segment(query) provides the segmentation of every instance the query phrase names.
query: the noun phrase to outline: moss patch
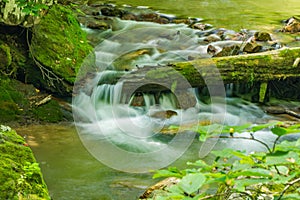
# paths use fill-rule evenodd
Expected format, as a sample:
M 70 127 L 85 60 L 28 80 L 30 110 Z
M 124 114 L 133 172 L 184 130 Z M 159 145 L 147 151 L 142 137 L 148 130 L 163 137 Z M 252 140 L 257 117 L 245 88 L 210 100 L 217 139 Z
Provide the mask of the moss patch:
M 49 10 L 48 14 L 44 16 L 39 24 L 34 27 L 32 42 L 32 52 L 35 58 L 44 66 L 49 70 L 53 71 L 56 75 L 69 82 L 74 83 L 78 71 L 84 59 L 92 50 L 86 39 L 86 34 L 81 28 L 72 11 L 68 7 L 64 7 L 59 5 L 55 5 Z
M 39 120 L 53 123 L 57 122 L 62 121 L 63 117 L 63 115 L 59 105 L 57 102 L 57 101 L 52 100 L 46 104 L 36 108 L 36 109 L 33 110 L 33 114 L 34 113 L 36 118 Z
M 12 79 L 2 76 L 0 76 L 0 122 L 5 122 L 5 123 L 18 121 L 20 124 L 27 123 L 31 123 L 37 121 L 54 122 L 58 122 L 63 120 L 63 114 L 60 106 L 56 100 L 52 100 L 46 104 L 37 107 L 35 104 L 40 101 L 45 97 L 45 94 L 41 94 L 31 85 L 24 84 L 16 80 Z
M 11 130 L 9 127 L 1 125 L 0 128 L 0 190 L 0 199 L 50 199 L 47 188 L 42 177 L 41 172 L 30 148 L 26 146 L 26 144 L 24 140 L 21 136 L 17 135 L 15 131 Z

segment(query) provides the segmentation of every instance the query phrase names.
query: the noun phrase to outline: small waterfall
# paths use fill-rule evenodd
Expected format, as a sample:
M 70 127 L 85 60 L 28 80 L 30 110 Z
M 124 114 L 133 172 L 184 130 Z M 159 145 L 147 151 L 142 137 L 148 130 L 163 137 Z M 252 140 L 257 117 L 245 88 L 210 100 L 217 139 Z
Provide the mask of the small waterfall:
M 226 104 L 225 99 L 219 101 L 215 96 L 210 97 L 211 104 L 204 104 L 195 94 L 198 103 L 193 107 L 179 109 L 179 103 L 192 106 L 191 102 L 178 102 L 180 98 L 170 91 L 157 94 L 132 91 L 133 95 L 127 104 L 128 99 L 122 92 L 124 85 L 120 78 L 128 72 L 136 70 L 135 65 L 141 68 L 168 62 L 189 60 L 189 56 L 196 57 L 207 57 L 206 46 L 198 43 L 198 30 L 193 30 L 182 24 L 161 25 L 147 22 L 139 22 L 116 20 L 120 28 L 111 33 L 109 38 L 103 39 L 101 43 L 95 48 L 97 73 L 93 80 L 86 83 L 87 92 L 76 92 L 73 99 L 73 113 L 79 135 L 84 145 L 93 156 L 103 163 L 115 169 L 130 172 L 145 172 L 167 166 L 181 156 L 193 141 L 196 133 L 189 132 L 172 136 L 161 136 L 160 131 L 165 127 L 190 123 L 197 123 L 204 121 L 215 122 L 236 125 L 262 118 L 266 114 L 258 112 L 258 107 L 244 102 L 237 102 Z M 177 114 L 168 118 L 154 118 L 152 114 L 170 110 Z M 233 92 L 228 90 L 228 96 Z

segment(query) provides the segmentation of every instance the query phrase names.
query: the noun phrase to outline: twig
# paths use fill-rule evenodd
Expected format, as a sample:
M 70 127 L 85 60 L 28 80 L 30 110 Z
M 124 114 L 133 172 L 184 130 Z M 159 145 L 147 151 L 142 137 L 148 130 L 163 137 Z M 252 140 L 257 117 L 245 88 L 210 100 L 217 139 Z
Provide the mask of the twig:
M 240 137 L 237 137 L 233 136 L 235 137 L 225 136 L 218 136 L 217 138 L 233 139 L 239 139 L 252 140 L 257 142 L 261 144 L 266 147 L 269 152 L 272 153 L 272 151 L 268 145 L 264 142 L 261 142 L 263 141 L 257 139 L 253 137 L 250 138 L 246 137 L 242 137 L 238 136 Z M 212 137 L 215 138 L 217 137 Z
M 48 69 L 44 66 L 36 59 L 30 43 L 28 34 L 29 30 L 27 30 L 27 34 L 26 35 L 27 39 L 27 43 L 30 53 L 32 56 L 33 60 L 37 66 L 40 70 L 42 74 L 42 77 L 43 79 L 48 81 L 49 85 L 55 88 L 54 81 L 60 82 L 63 83 L 63 79 L 57 76 L 55 73 Z
M 284 194 L 289 188 L 291 186 L 298 182 L 300 182 L 300 178 L 298 178 L 288 183 L 287 184 L 283 190 L 278 198 L 278 200 L 280 200 L 283 196 Z

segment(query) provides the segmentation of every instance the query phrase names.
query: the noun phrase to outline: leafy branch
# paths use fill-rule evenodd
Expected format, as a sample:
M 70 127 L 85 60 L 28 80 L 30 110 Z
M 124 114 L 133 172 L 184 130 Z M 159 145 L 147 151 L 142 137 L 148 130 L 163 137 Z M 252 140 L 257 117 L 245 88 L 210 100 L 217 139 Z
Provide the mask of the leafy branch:
M 187 165 L 195 167 L 182 170 L 172 167 L 166 170 L 159 170 L 154 174 L 153 178 L 164 177 L 176 177 L 180 178 L 178 184 L 165 188 L 163 192 L 156 194 L 154 199 L 179 199 L 190 200 L 195 199 L 199 200 L 212 199 L 220 200 L 241 197 L 249 199 L 257 199 L 267 197 L 277 200 L 289 198 L 292 199 L 300 199 L 300 190 L 292 191 L 291 186 L 299 188 L 300 184 L 300 139 L 293 141 L 283 141 L 279 143 L 279 139 L 286 135 L 300 132 L 300 123 L 289 127 L 283 127 L 283 123 L 269 123 L 271 124 L 255 125 L 248 124 L 240 126 L 223 126 L 221 130 L 219 126 L 213 125 L 194 127 L 189 129 L 197 132 L 203 135 L 198 138 L 203 141 L 209 138 L 243 139 L 250 140 L 260 143 L 267 148 L 267 152 L 256 152 L 249 154 L 245 152 L 227 148 L 219 151 L 210 152 L 216 157 L 212 164 L 208 164 L 202 160 L 194 162 L 188 162 Z M 255 137 L 254 133 L 267 128 L 276 138 L 271 146 Z M 251 135 L 248 137 L 240 136 L 237 134 L 247 132 Z

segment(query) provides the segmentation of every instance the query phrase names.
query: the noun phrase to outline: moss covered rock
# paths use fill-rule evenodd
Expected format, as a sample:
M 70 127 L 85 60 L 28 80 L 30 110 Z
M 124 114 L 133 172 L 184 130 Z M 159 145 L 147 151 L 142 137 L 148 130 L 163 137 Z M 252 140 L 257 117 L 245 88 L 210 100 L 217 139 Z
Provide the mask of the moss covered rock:
M 82 30 L 71 9 L 58 5 L 54 5 L 42 19 L 39 24 L 34 27 L 31 48 L 31 52 L 36 60 L 42 67 L 39 67 L 45 75 L 50 71 L 50 75 L 55 79 L 60 79 L 69 83 L 73 84 L 75 80 L 78 71 L 85 57 L 91 52 L 92 48 L 87 41 L 85 32 Z
M 10 128 L 6 126 L 0 125 L 0 190 L 0 199 L 50 199 L 48 192 L 47 187 L 44 181 L 39 167 L 36 161 L 30 148 L 26 144 L 23 138 Z
M 56 100 L 52 100 L 45 104 L 37 106 L 36 103 L 40 102 L 48 94 L 40 94 L 39 90 L 38 90 L 31 85 L 25 84 L 18 81 L 4 76 L 0 76 L 0 122 L 14 122 L 18 121 L 18 123 L 23 124 L 30 123 L 35 121 L 52 122 L 58 122 L 63 120 L 63 114 L 60 106 Z
M 57 101 L 52 100 L 46 104 L 43 105 L 34 109 L 33 111 L 35 115 L 36 118 L 41 121 L 49 122 L 53 123 L 57 122 L 62 121 L 63 117 L 63 115 L 59 105 Z

